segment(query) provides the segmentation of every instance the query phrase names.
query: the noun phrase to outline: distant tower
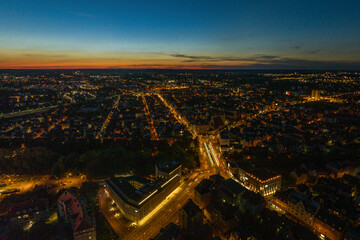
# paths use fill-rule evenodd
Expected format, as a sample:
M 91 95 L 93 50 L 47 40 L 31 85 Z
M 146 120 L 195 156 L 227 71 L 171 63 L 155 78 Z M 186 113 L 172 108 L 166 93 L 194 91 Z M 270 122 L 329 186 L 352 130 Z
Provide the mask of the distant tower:
M 319 100 L 320 98 L 320 90 L 312 90 L 311 95 L 311 99 L 315 100 Z

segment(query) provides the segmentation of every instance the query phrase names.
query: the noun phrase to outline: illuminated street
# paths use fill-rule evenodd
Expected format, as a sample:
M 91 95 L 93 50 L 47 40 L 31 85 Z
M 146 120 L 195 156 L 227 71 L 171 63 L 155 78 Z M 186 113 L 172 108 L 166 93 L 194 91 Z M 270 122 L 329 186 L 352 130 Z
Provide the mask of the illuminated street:
M 188 181 L 182 183 L 180 187 L 171 194 L 169 196 L 155 213 L 151 213 L 152 216 L 143 223 L 139 224 L 136 228 L 130 228 L 130 222 L 120 217 L 115 217 L 115 213 L 108 210 L 111 208 L 109 204 L 111 200 L 103 190 L 99 192 L 100 209 L 115 232 L 123 239 L 130 239 L 134 240 L 139 239 L 147 239 L 156 235 L 162 227 L 164 227 L 171 222 L 178 222 L 178 210 L 186 203 L 189 198 L 193 198 L 194 189 L 201 180 L 210 176 L 214 172 L 207 171 L 203 173 L 197 171 L 190 177 Z
M 53 1 L 0 0 L 0 201 L 0 240 L 217 240 L 360 240 L 360 20 L 359 15 L 360 1 L 204 1 L 127 1 L 123 0 L 95 1 Z
M 0 183 L 7 185 L 1 188 L 1 192 L 8 190 L 15 189 L 19 190 L 18 194 L 22 194 L 33 190 L 37 186 L 54 186 L 50 191 L 56 192 L 62 189 L 73 187 L 79 187 L 82 183 L 86 181 L 85 176 L 71 176 L 58 179 L 53 179 L 48 176 L 18 176 L 10 175 L 4 176 L 4 175 L 0 177 Z M 1 194 L 0 199 L 5 197 L 5 194 Z

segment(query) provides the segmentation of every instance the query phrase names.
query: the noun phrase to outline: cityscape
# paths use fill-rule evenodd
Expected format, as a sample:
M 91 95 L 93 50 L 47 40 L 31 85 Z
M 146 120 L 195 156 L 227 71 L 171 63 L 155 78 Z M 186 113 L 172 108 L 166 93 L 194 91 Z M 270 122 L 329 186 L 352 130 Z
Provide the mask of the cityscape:
M 285 1 L 199 0 L 195 1 L 149 0 L 73 0 L 53 1 L 0 0 L 0 240 L 360 240 L 360 1 L 317 0 Z
M 356 239 L 359 235 L 360 209 L 359 181 L 360 173 L 359 151 L 360 137 L 360 72 L 257 71 L 103 70 L 66 70 L 1 71 L 1 113 L 0 117 L 1 165 L 1 239 L 127 239 Z

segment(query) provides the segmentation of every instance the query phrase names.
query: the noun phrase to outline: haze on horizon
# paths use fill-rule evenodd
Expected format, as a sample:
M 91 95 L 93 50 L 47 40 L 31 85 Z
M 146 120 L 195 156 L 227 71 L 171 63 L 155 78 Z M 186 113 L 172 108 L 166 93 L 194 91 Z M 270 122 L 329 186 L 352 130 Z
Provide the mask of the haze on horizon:
M 253 1 L 227 0 L 223 1 L 205 0 L 190 1 L 108 0 L 101 1 L 87 0 L 68 1 L 49 0 L 0 0 L 0 69 L 43 68 L 141 68 L 208 69 L 325 69 L 360 70 L 360 32 L 359 1 L 318 0 L 270 1 L 257 0 Z

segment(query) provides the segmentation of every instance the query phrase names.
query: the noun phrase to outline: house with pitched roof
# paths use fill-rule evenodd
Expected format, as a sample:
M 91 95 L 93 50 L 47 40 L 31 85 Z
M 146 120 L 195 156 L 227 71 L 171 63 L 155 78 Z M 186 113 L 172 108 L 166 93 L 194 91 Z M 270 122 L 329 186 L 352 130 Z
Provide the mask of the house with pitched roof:
M 70 225 L 73 233 L 74 240 L 96 240 L 96 230 L 95 221 L 93 217 L 88 214 L 88 208 L 84 198 L 82 198 L 75 193 L 67 190 L 58 198 L 57 205 L 58 203 L 58 213 L 60 217 L 64 220 L 64 222 Z

